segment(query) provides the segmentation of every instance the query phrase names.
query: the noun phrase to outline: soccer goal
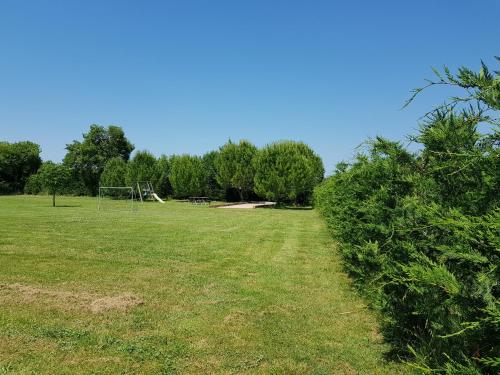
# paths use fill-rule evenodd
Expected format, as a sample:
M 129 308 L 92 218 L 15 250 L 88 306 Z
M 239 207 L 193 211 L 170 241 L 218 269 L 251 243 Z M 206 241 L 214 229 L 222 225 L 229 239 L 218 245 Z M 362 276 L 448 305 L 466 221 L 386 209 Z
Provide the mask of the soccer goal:
M 131 211 L 135 209 L 135 200 L 136 198 L 134 189 L 131 187 L 116 187 L 113 186 L 109 187 L 99 187 L 98 204 L 98 210 L 129 210 Z

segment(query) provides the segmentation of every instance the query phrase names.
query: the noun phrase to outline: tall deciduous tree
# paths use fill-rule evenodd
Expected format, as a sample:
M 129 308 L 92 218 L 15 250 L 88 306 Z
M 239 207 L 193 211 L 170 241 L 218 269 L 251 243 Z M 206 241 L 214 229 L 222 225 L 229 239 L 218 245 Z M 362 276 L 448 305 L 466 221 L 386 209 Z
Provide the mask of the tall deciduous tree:
M 96 125 L 91 125 L 89 132 L 84 134 L 82 142 L 76 140 L 66 146 L 67 153 L 64 159 L 64 164 L 71 168 L 74 174 L 74 179 L 81 179 L 88 192 L 93 195 L 97 194 L 101 174 L 107 161 L 115 157 L 120 157 L 127 162 L 134 146 L 129 142 L 121 128 L 116 126 L 110 126 L 106 128 Z
M 314 187 L 323 179 L 324 171 L 323 165 L 321 160 L 308 146 L 301 142 L 284 141 L 273 143 L 268 145 L 258 152 L 253 164 L 255 169 L 255 192 L 260 195 L 277 202 L 291 201 L 297 203 L 304 204 L 310 200 Z
M 52 195 L 52 204 L 55 208 L 55 198 L 57 193 L 59 193 L 65 189 L 70 181 L 71 175 L 70 171 L 68 167 L 62 164 L 56 164 L 49 161 L 44 163 L 40 169 L 39 173 L 39 177 L 42 184 L 44 188 L 48 193 Z
M 241 201 L 253 190 L 254 182 L 254 168 L 252 162 L 257 152 L 257 148 L 248 141 L 242 140 L 238 143 L 234 143 L 230 141 L 220 148 L 219 153 L 215 161 L 217 172 L 217 180 L 221 187 L 225 189 L 233 188 L 239 192 Z

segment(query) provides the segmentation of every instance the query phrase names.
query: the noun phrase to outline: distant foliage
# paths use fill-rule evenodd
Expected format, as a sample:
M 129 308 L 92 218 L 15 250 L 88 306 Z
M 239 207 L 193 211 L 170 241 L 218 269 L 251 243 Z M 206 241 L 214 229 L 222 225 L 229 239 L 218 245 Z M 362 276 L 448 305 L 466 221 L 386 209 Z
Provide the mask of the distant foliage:
M 62 190 L 58 190 L 58 194 L 87 195 L 96 195 L 100 186 L 128 186 L 135 187 L 136 182 L 146 181 L 151 182 L 156 193 L 165 198 L 170 196 L 181 198 L 192 196 L 207 196 L 213 199 L 230 200 L 258 200 L 264 198 L 298 204 L 309 204 L 313 187 L 322 180 L 324 171 L 321 159 L 306 145 L 300 142 L 280 142 L 261 151 L 245 139 L 235 143 L 229 141 L 218 150 L 205 153 L 202 157 L 186 155 L 162 156 L 158 159 L 147 150 L 139 151 L 129 160 L 134 147 L 128 140 L 120 127 L 91 125 L 89 131 L 83 135 L 83 141 L 74 141 L 66 146 L 67 152 L 63 161 L 71 175 Z M 22 142 L 11 144 L 0 141 L 0 194 L 23 192 L 27 194 L 36 194 L 45 190 L 38 175 L 35 175 L 41 164 L 39 146 L 30 142 Z M 273 147 L 279 149 L 277 154 L 272 152 Z M 278 157 L 279 161 L 268 159 Z M 256 168 L 260 169 L 257 177 Z
M 218 182 L 217 177 L 217 170 L 216 161 L 219 155 L 219 151 L 212 151 L 204 154 L 202 158 L 203 168 L 206 174 L 206 185 L 205 194 L 209 197 L 217 199 L 224 199 L 225 193 L 221 186 Z
M 367 143 L 367 150 L 359 154 L 353 162 L 340 164 L 335 174 L 316 188 L 314 200 L 317 208 L 324 216 L 333 235 L 339 240 L 346 267 L 361 289 L 382 312 L 385 338 L 393 344 L 394 354 L 408 358 L 424 373 L 465 374 L 497 374 L 500 369 L 500 207 L 500 156 L 498 152 L 500 141 L 496 114 L 500 106 L 500 78 L 491 74 L 484 65 L 478 74 L 462 67 L 456 78 L 447 70 L 442 82 L 466 88 L 470 96 L 455 99 L 428 115 L 414 140 L 423 147 L 415 154 L 406 151 L 400 144 L 379 138 Z M 474 106 L 457 109 L 456 104 L 477 100 Z M 484 134 L 477 130 L 479 124 L 491 124 Z
M 18 193 L 23 191 L 28 178 L 38 170 L 41 164 L 40 151 L 39 145 L 28 141 L 14 143 L 0 142 L 0 194 Z
M 157 159 L 148 151 L 138 151 L 128 163 L 124 161 L 121 157 L 116 157 L 111 159 L 107 162 L 101 175 L 100 182 L 100 186 L 128 186 L 136 188 L 136 182 L 151 182 L 156 193 L 163 198 L 173 194 L 170 182 L 170 159 L 164 155 Z
M 153 185 L 156 192 L 160 197 L 167 197 L 173 195 L 173 190 L 170 181 L 171 160 L 167 156 L 163 155 L 157 160 L 155 167 L 155 180 L 153 181 Z
M 176 155 L 171 158 L 170 180 L 173 190 L 174 196 L 177 198 L 186 198 L 192 196 L 201 196 L 205 194 L 206 190 L 206 173 L 204 169 L 202 160 L 199 156 L 183 155 Z
M 127 162 L 134 146 L 129 142 L 121 128 L 116 126 L 110 126 L 106 128 L 96 125 L 91 125 L 89 132 L 84 134 L 82 142 L 76 140 L 66 146 L 67 153 L 64 159 L 64 164 L 72 170 L 72 182 L 74 186 L 75 192 L 80 193 L 79 188 L 84 187 L 87 194 L 96 195 L 98 190 L 100 178 L 106 164 L 111 158 L 120 157 Z
M 299 204 L 305 204 L 310 201 L 314 187 L 323 180 L 324 168 L 321 160 L 308 146 L 301 142 L 285 141 L 270 144 L 259 151 L 253 162 L 255 173 L 255 190 L 257 194 L 264 197 L 269 200 L 275 201 L 280 203 L 285 202 L 291 202 Z
M 157 178 L 157 169 L 156 165 L 157 161 L 155 157 L 148 151 L 139 151 L 135 153 L 133 158 L 129 161 L 128 166 L 126 180 L 128 186 L 133 186 L 137 182 L 143 181 L 147 181 L 154 182 Z
M 36 173 L 29 176 L 24 187 L 24 193 L 33 195 L 40 194 L 43 190 L 43 186 L 42 182 L 38 173 Z
M 100 180 L 100 186 L 111 187 L 117 187 L 130 186 L 126 184 L 126 178 L 128 170 L 128 166 L 126 162 L 120 157 L 115 157 L 109 160 L 108 160 L 101 175 Z
M 217 173 L 216 179 L 219 185 L 225 190 L 232 189 L 237 190 L 240 196 L 240 200 L 246 199 L 253 190 L 254 182 L 254 178 L 253 159 L 258 149 L 247 140 L 242 140 L 238 143 L 234 143 L 230 141 L 221 147 L 215 160 L 215 165 Z

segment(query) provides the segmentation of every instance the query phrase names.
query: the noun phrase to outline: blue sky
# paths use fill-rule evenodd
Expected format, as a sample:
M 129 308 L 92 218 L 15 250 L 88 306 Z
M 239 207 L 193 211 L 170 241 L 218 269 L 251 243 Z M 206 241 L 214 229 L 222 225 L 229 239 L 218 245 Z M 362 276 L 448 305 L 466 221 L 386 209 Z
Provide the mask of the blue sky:
M 493 66 L 493 55 L 500 55 L 500 2 L 496 0 L 473 1 L 256 1 L 41 1 L 2 0 L 0 7 L 0 141 L 33 140 L 41 145 L 43 158 L 58 161 L 65 155 L 65 144 L 80 138 L 92 123 L 121 125 L 137 149 L 147 149 L 156 154 L 188 153 L 199 154 L 218 147 L 228 140 L 248 139 L 258 146 L 280 139 L 302 140 L 311 145 L 322 157 L 329 173 L 337 162 L 352 157 L 354 150 L 364 139 L 378 135 L 400 140 L 417 128 L 418 118 L 435 104 L 440 104 L 449 93 L 442 90 L 429 91 L 406 110 L 400 110 L 411 89 L 422 84 L 424 78 L 432 77 L 431 66 L 440 67 L 447 63 L 453 70 L 462 64 L 477 68 L 482 58 Z

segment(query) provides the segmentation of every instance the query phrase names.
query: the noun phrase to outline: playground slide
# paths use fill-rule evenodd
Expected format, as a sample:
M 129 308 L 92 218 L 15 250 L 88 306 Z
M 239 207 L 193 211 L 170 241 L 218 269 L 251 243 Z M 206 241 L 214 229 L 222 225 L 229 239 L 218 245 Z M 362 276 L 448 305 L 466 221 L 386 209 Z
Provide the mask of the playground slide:
M 160 199 L 156 193 L 153 193 L 152 195 L 155 199 L 161 203 L 165 203 L 161 198 Z

